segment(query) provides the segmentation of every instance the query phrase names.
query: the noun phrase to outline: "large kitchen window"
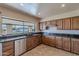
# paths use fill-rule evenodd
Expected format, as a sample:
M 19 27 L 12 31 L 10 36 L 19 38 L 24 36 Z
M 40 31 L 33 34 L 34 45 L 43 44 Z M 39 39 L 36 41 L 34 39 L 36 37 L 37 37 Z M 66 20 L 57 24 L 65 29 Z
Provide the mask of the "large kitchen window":
M 2 18 L 2 33 L 3 35 L 8 34 L 21 34 L 30 32 L 34 32 L 35 30 L 35 28 L 34 23 L 30 22 L 25 22 L 27 21 L 23 22 L 25 21 L 20 21 L 14 20 L 7 18 Z
M 23 30 L 23 25 L 13 25 L 12 28 L 12 33 L 15 34 L 24 33 Z

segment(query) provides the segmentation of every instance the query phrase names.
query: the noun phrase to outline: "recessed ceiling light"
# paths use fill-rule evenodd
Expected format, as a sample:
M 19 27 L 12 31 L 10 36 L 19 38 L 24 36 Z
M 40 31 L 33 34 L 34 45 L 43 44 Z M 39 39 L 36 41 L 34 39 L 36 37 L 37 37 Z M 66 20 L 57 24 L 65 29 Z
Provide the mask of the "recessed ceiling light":
M 62 4 L 61 7 L 65 7 L 66 5 L 67 4 Z
M 24 6 L 24 4 L 22 3 L 19 4 L 22 6 Z

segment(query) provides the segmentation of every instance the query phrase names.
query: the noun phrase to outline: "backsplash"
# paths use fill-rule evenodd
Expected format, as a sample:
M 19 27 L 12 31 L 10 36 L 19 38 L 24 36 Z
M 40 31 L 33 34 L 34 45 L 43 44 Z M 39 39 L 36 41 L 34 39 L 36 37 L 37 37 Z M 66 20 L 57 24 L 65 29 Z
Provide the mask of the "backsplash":
M 43 32 L 55 33 L 59 33 L 70 34 L 79 34 L 79 30 L 57 30 L 57 28 L 55 27 L 51 28 L 47 29 L 49 30 L 43 30 Z

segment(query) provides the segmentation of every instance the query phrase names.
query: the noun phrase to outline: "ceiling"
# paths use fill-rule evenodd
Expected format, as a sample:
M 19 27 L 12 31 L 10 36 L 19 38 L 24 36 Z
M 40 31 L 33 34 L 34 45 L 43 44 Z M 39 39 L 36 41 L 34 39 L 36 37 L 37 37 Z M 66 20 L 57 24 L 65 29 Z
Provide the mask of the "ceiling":
M 79 3 L 6 3 L 5 5 L 9 6 L 21 11 L 29 14 L 32 15 L 42 18 L 46 18 L 47 17 L 56 15 L 68 12 L 79 9 Z M 64 5 L 64 6 L 63 7 L 63 5 Z

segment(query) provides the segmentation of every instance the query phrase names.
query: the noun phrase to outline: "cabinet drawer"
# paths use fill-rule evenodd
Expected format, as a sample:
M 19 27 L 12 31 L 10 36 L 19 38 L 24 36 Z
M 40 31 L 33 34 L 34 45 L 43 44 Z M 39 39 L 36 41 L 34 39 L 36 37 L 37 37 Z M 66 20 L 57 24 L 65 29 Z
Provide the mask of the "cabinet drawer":
M 10 42 L 5 42 L 2 44 L 4 48 L 5 47 L 6 47 L 10 45 L 13 45 L 13 41 L 8 41 Z
M 3 56 L 6 56 L 13 55 L 13 49 L 11 49 L 5 52 L 3 52 Z

